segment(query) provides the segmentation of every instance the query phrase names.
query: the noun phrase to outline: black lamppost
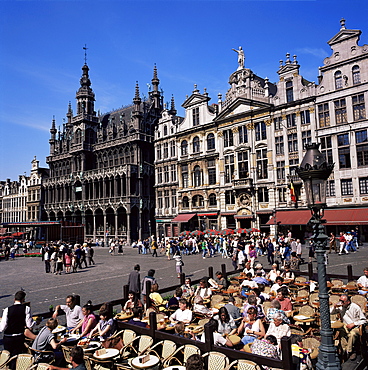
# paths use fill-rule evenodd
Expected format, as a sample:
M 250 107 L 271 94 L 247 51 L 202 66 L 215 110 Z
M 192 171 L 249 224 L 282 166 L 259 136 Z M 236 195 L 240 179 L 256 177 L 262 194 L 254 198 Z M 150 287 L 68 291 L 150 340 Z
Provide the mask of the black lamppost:
M 320 370 L 341 370 L 341 365 L 336 350 L 333 339 L 333 331 L 331 327 L 329 304 L 329 298 L 326 281 L 326 275 L 325 254 L 327 247 L 327 237 L 322 223 L 322 219 L 326 205 L 326 190 L 327 180 L 333 170 L 334 164 L 328 164 L 319 149 L 319 144 L 313 143 L 306 146 L 306 153 L 300 165 L 296 170 L 299 176 L 303 181 L 308 206 L 312 213 L 312 217 L 310 221 L 313 227 L 314 234 L 312 237 L 317 258 L 317 264 L 319 291 L 320 312 L 321 326 L 321 344 L 319 348 L 319 354 L 316 368 Z

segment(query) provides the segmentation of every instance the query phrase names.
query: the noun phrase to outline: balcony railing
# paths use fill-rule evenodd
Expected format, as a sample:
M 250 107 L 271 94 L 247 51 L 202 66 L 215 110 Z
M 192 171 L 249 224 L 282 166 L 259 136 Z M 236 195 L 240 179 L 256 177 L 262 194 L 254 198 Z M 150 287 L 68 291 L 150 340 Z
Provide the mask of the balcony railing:
M 234 179 L 233 182 L 233 187 L 236 188 L 252 188 L 253 186 L 253 179 L 251 178 L 246 178 L 244 179 Z

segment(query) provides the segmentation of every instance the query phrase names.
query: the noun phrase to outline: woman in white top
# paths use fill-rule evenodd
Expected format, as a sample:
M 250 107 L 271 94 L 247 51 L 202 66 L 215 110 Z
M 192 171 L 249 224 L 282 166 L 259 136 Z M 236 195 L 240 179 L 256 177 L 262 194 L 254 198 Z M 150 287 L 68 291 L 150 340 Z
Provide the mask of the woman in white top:
M 276 338 L 278 342 L 279 346 L 281 346 L 281 338 L 285 336 L 291 336 L 291 330 L 288 324 L 284 323 L 283 322 L 283 317 L 281 313 L 278 312 L 273 315 L 273 322 L 271 322 L 267 331 L 266 336 L 270 335 L 274 335 Z
M 272 268 L 268 274 L 267 274 L 266 278 L 270 280 L 274 283 L 277 277 L 280 276 L 281 272 L 277 269 L 277 264 L 273 264 L 272 267 Z
M 256 339 L 262 338 L 265 334 L 265 329 L 261 320 L 256 318 L 257 314 L 257 309 L 254 307 L 249 307 L 247 311 L 247 317 L 244 317 L 238 329 L 238 335 L 240 336 L 244 335 L 241 341 L 245 345 L 251 343 Z
M 229 314 L 226 308 L 225 307 L 221 307 L 219 311 L 219 314 L 214 317 L 214 319 L 218 321 L 218 332 L 223 335 L 232 335 L 236 333 L 237 329 L 234 319 Z
M 194 296 L 200 295 L 203 299 L 208 299 L 211 297 L 212 293 L 211 289 L 209 288 L 205 279 L 201 279 L 199 285 L 196 290 Z

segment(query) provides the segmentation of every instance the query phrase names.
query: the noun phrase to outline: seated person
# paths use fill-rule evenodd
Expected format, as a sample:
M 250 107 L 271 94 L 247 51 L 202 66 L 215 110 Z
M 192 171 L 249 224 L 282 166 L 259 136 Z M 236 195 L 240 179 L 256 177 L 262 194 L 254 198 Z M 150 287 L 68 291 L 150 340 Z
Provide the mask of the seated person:
M 167 301 L 163 299 L 161 295 L 158 292 L 158 285 L 156 284 L 152 284 L 151 287 L 151 292 L 149 296 L 149 297 L 155 306 L 163 306 L 167 304 Z
M 244 317 L 237 331 L 239 336 L 242 337 L 242 343 L 245 345 L 253 342 L 257 338 L 262 338 L 265 334 L 265 330 L 263 324 L 261 320 L 256 318 L 257 314 L 257 310 L 253 307 L 249 307 L 247 311 L 247 317 Z
M 291 300 L 287 297 L 288 293 L 288 289 L 285 287 L 280 287 L 277 292 L 277 296 L 276 299 L 280 302 L 281 310 L 283 310 L 285 313 L 293 311 L 292 310 L 292 305 Z
M 254 281 L 258 284 L 263 284 L 267 286 L 269 285 L 269 281 L 262 275 L 262 271 L 260 270 L 256 270 L 256 275 L 253 279 L 253 281 Z
M 241 312 L 239 308 L 235 306 L 235 298 L 232 296 L 230 296 L 228 300 L 228 303 L 224 306 L 227 310 L 230 316 L 235 320 L 241 317 Z
M 213 319 L 210 319 L 208 323 L 205 324 L 205 328 L 207 326 L 211 327 L 211 328 L 213 332 L 214 345 L 218 346 L 222 346 L 233 347 L 233 343 L 227 338 L 229 337 L 225 337 L 221 334 L 217 332 L 218 328 L 218 321 L 212 318 Z M 204 331 L 201 337 L 201 342 L 205 343 L 205 331 Z
M 304 348 L 303 347 L 302 337 L 301 336 L 296 334 L 292 334 L 291 337 L 292 360 L 294 367 L 292 367 L 296 370 L 302 370 L 313 369 L 312 362 L 310 357 L 309 350 Z
M 292 252 L 291 255 L 290 262 L 289 260 L 290 265 L 290 269 L 293 271 L 299 271 L 300 260 L 297 256 L 297 254 L 296 252 Z
M 200 296 L 196 296 L 194 299 L 193 312 L 196 313 L 202 314 L 206 316 L 212 316 L 212 311 L 207 307 L 203 304 L 203 298 Z
M 279 354 L 276 337 L 272 335 L 269 335 L 265 338 L 255 339 L 253 343 L 252 342 L 251 350 L 252 354 L 254 354 L 275 359 L 279 359 Z
M 201 279 L 197 288 L 194 294 L 194 296 L 200 295 L 203 299 L 210 299 L 212 292 L 210 288 L 209 288 L 206 280 L 205 279 Z
M 277 313 L 280 313 L 283 317 L 283 322 L 287 324 L 290 324 L 290 321 L 283 310 L 281 310 L 281 306 L 280 302 L 276 299 L 275 298 L 272 302 L 271 300 L 271 306 L 267 311 L 266 316 L 266 320 L 269 322 L 273 322 L 274 315 Z
M 70 359 L 72 367 L 72 369 L 81 370 L 86 370 L 86 369 L 84 361 L 84 355 L 83 348 L 78 346 L 76 346 L 71 349 L 70 355 Z M 59 366 L 49 365 L 47 369 L 48 370 L 70 370 L 70 368 L 58 367 Z
M 186 276 L 185 283 L 185 284 L 181 286 L 182 292 L 182 298 L 186 298 L 187 299 L 191 298 L 194 294 L 194 288 L 191 284 L 191 279 L 187 277 Z
M 291 271 L 291 267 L 289 262 L 286 262 L 284 266 L 284 270 L 282 272 L 280 276 L 284 278 L 284 279 L 288 279 L 292 281 L 295 279 L 295 274 Z
M 57 351 L 61 344 L 66 342 L 68 338 L 64 337 L 60 342 L 55 341 L 55 336 L 52 332 L 58 325 L 58 320 L 53 318 L 47 319 L 46 325 L 41 329 L 39 333 L 36 337 L 32 345 L 32 349 L 39 351 L 54 351 L 56 363 L 60 365 L 63 360 L 63 355 L 61 351 Z M 41 354 L 41 362 L 48 362 L 53 358 L 47 358 L 46 353 L 43 358 Z
M 141 321 L 142 317 L 143 310 L 140 308 L 136 307 L 132 309 L 133 313 L 133 317 L 127 322 L 130 324 L 139 326 L 143 327 L 147 327 L 147 323 Z
M 246 274 L 251 273 L 251 279 L 254 275 L 254 270 L 251 266 L 251 262 L 249 261 L 245 263 L 245 267 L 243 271 Z
M 218 325 L 217 329 L 218 333 L 222 334 L 223 335 L 232 335 L 236 333 L 237 331 L 237 327 L 234 320 L 229 314 L 226 308 L 225 307 L 221 307 L 219 311 L 218 315 L 214 316 L 214 319 L 218 321 Z
M 287 336 L 289 337 L 291 334 L 291 330 L 288 324 L 284 323 L 283 322 L 283 317 L 280 313 L 276 313 L 273 317 L 273 322 L 271 322 L 268 329 L 266 333 L 266 337 L 269 335 L 274 335 L 276 338 L 279 345 L 280 346 L 281 345 L 281 341 L 280 341 L 282 337 Z
M 181 298 L 179 301 L 179 309 L 174 312 L 170 317 L 170 321 L 173 322 L 177 322 L 190 323 L 192 319 L 192 312 L 188 307 L 188 303 L 186 299 Z
M 186 370 L 205 370 L 203 357 L 201 355 L 197 354 L 192 354 L 194 355 L 189 356 L 186 363 Z
M 243 281 L 240 286 L 241 290 L 247 292 L 253 288 L 257 288 L 258 286 L 258 284 L 254 281 L 252 279 L 252 275 L 249 271 L 246 275 L 246 279 L 244 280 Z
M 95 316 L 92 311 L 92 306 L 90 300 L 87 304 L 82 307 L 82 313 L 84 317 L 83 318 L 78 324 L 71 332 L 73 333 L 78 332 L 80 328 L 81 330 L 81 338 L 85 337 L 94 329 L 97 324 L 97 320 Z
M 167 304 L 167 307 L 170 309 L 177 309 L 179 306 L 178 302 L 179 300 L 182 296 L 182 290 L 179 286 L 178 289 L 177 287 L 174 293 L 174 296 L 170 298 Z
M 275 262 L 273 265 L 272 263 L 272 267 L 270 271 L 266 276 L 266 278 L 270 280 L 273 284 L 275 282 L 277 277 L 280 276 L 281 272 L 278 270 L 278 266 Z
M 82 308 L 78 305 L 76 303 L 76 297 L 72 295 L 68 295 L 66 298 L 66 305 L 57 305 L 54 312 L 52 317 L 55 318 L 58 316 L 59 312 L 60 309 L 64 311 L 66 316 L 67 328 L 70 329 L 74 329 L 78 324 L 84 317 L 82 312 Z
M 221 271 L 217 271 L 215 275 L 217 276 L 214 279 L 214 280 L 217 284 L 218 289 L 221 290 L 227 289 L 228 284 L 226 279 L 223 275 Z
M 284 278 L 280 276 L 279 275 L 276 279 L 275 283 L 271 286 L 270 291 L 275 293 L 276 294 L 279 288 L 282 287 L 282 286 L 287 288 L 288 289 L 287 285 L 284 284 Z
M 257 302 L 257 297 L 254 295 L 250 295 L 247 300 L 248 301 L 244 303 L 243 308 L 243 316 L 246 317 L 247 317 L 247 312 L 249 307 L 254 307 L 257 311 L 257 319 L 263 319 L 265 316 L 262 305 Z
M 177 322 L 174 327 L 175 333 L 174 335 L 181 337 L 187 338 L 195 340 L 197 339 L 193 332 L 189 330 L 190 331 L 186 331 L 185 328 L 185 324 L 182 322 Z
M 359 326 L 367 323 L 367 320 L 360 306 L 352 302 L 347 294 L 340 294 L 340 301 L 333 305 L 330 312 L 333 314 L 340 313 L 344 326 L 340 329 L 340 333 L 343 337 L 347 338 L 347 346 L 346 350 L 348 354 L 350 360 L 355 361 L 357 356 L 354 350 L 354 344 L 358 339 L 360 334 L 359 330 Z
M 112 336 L 115 332 L 117 327 L 116 320 L 113 319 L 111 310 L 105 305 L 102 305 L 99 311 L 100 320 L 96 327 L 88 334 L 88 338 L 92 338 L 96 332 L 98 334 L 101 342 Z
M 256 273 L 258 270 L 261 271 L 263 277 L 267 276 L 266 275 L 266 273 L 261 263 L 257 263 L 255 267 L 255 276 L 256 274 Z
M 367 294 L 367 290 L 362 290 L 364 289 L 368 289 L 368 268 L 367 266 L 364 270 L 364 275 L 363 275 L 357 280 L 357 284 L 359 289 L 359 294 L 363 294 L 363 295 Z
M 135 292 L 131 291 L 129 291 L 128 295 L 128 299 L 124 305 L 123 310 L 124 311 L 128 313 L 131 313 L 133 308 L 136 307 L 144 308 L 143 307 L 143 305 L 138 296 Z

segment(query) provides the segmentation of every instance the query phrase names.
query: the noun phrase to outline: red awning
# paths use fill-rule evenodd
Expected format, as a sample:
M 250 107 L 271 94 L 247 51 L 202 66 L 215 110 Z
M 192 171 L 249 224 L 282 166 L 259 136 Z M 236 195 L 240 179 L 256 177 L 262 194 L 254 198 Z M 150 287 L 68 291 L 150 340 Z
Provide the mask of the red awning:
M 353 208 L 351 209 L 329 209 L 325 210 L 324 217 L 327 225 L 368 225 L 368 208 Z M 290 210 L 288 211 L 276 211 L 276 220 L 272 217 L 267 223 L 267 225 L 271 225 L 275 224 L 275 220 L 277 224 L 286 225 L 306 225 L 311 218 L 311 212 L 308 210 Z
M 187 222 L 197 214 L 195 213 L 191 213 L 193 214 L 180 214 L 175 217 L 171 222 Z
M 325 214 L 324 217 L 327 221 L 327 225 L 368 225 L 368 208 L 353 208 L 351 209 L 329 209 L 325 210 Z
M 286 225 L 304 225 L 308 223 L 308 222 L 311 218 L 311 214 L 310 210 L 291 210 L 287 211 L 280 211 L 276 212 L 276 220 L 272 216 L 271 219 L 265 224 L 270 225 L 274 225 L 276 221 L 277 223 L 277 224 Z
M 218 215 L 217 211 L 216 213 L 199 213 L 196 215 L 202 217 L 207 216 L 216 216 Z

